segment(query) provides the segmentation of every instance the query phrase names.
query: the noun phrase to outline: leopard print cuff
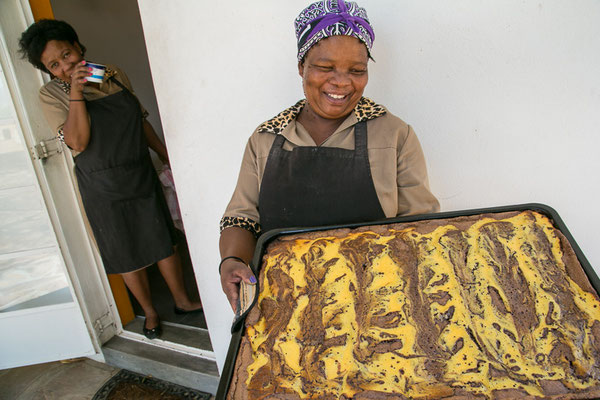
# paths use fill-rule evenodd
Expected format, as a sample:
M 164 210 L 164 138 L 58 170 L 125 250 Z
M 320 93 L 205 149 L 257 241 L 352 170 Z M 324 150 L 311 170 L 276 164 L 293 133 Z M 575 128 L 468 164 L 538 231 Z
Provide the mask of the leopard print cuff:
M 259 223 L 248 218 L 244 217 L 223 217 L 220 222 L 220 233 L 222 233 L 224 229 L 231 227 L 239 227 L 249 231 L 257 238 L 261 233 L 261 228 Z

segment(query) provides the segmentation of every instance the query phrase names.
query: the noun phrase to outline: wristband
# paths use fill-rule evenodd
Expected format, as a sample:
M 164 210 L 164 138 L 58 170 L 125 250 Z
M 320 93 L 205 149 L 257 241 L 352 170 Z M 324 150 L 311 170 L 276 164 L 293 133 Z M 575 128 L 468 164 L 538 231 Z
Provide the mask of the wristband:
M 221 269 L 223 262 L 229 259 L 235 259 L 242 262 L 247 265 L 245 261 L 241 258 L 236 256 L 226 256 L 228 257 L 224 257 L 219 264 L 218 271 L 219 269 L 219 274 L 221 274 Z
M 70 102 L 77 101 L 85 101 L 85 99 L 69 99 Z

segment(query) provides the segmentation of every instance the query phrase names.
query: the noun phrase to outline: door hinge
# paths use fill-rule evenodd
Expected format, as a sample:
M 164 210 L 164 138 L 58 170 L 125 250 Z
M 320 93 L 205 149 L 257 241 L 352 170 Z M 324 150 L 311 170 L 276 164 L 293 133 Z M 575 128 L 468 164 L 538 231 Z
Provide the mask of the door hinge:
M 47 139 L 42 140 L 32 147 L 30 147 L 33 158 L 37 160 L 43 160 L 48 158 L 56 154 L 62 153 L 63 149 L 62 144 L 56 136 L 55 138 Z
M 107 312 L 94 321 L 94 328 L 99 335 L 103 333 L 105 329 L 115 324 L 114 323 L 112 316 L 110 312 Z

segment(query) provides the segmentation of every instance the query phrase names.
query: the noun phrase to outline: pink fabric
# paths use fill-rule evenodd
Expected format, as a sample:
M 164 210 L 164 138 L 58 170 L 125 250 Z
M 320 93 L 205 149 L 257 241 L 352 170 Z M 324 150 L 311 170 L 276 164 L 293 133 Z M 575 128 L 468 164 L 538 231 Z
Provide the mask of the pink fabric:
M 164 195 L 174 224 L 177 229 L 184 231 L 184 229 L 180 209 L 178 203 L 172 171 L 168 165 L 164 165 L 162 169 L 159 172 L 158 176 L 163 188 Z

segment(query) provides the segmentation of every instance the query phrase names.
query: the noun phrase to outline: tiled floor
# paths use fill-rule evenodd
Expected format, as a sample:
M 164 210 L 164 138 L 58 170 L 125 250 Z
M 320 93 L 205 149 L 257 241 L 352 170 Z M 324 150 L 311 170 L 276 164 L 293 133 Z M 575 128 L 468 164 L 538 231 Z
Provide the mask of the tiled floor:
M 4 370 L 0 370 L 0 400 L 90 400 L 101 387 L 114 375 L 120 370 L 111 366 L 85 358 L 81 358 L 64 362 L 54 362 Z
M 61 362 L 54 362 L 4 370 L 0 371 L 0 400 L 80 400 L 91 399 L 102 386 L 106 382 L 120 369 L 85 358 Z

